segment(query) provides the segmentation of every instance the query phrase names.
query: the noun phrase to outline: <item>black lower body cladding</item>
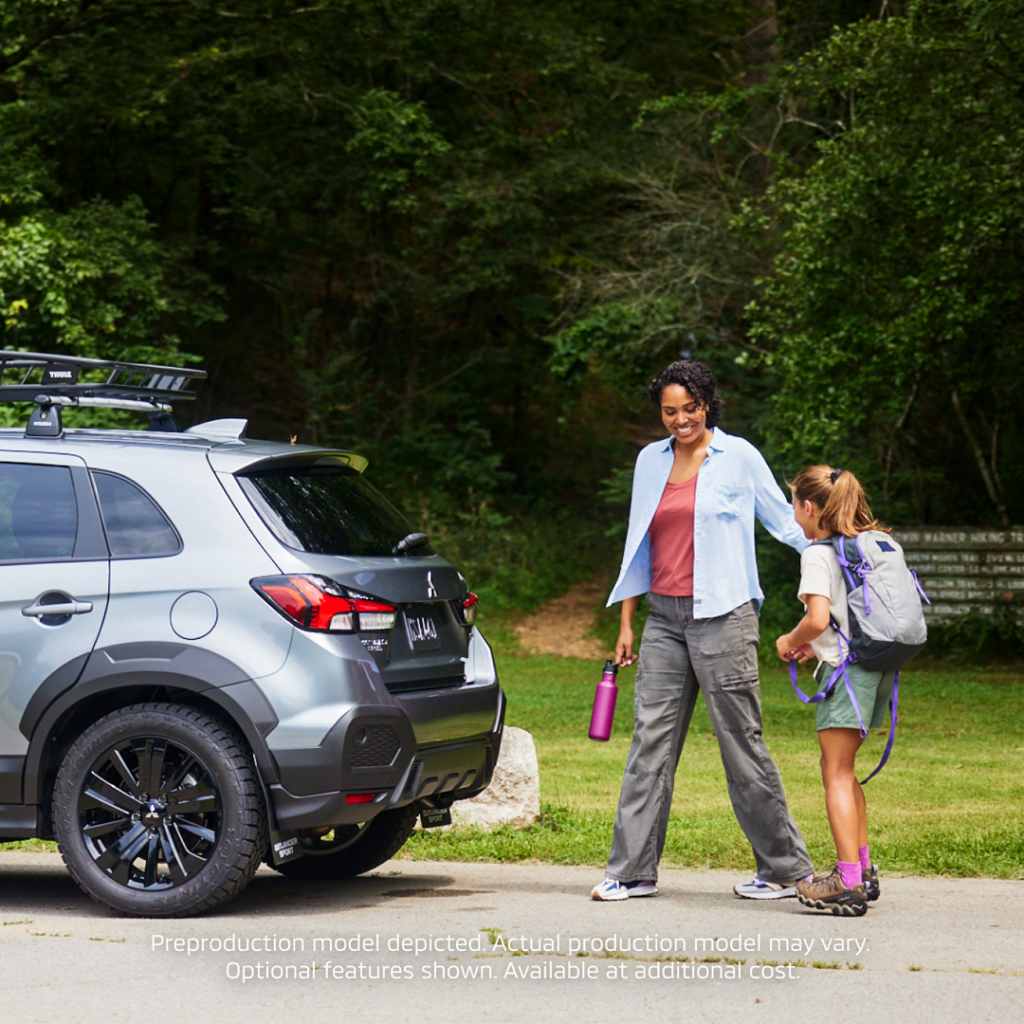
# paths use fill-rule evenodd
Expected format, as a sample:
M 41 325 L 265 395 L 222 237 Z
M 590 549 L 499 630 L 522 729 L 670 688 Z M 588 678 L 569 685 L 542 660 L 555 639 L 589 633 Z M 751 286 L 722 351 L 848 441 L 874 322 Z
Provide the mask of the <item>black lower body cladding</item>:
M 280 784 L 269 787 L 278 830 L 301 829 L 364 822 L 383 810 L 429 797 L 450 801 L 473 795 L 487 786 L 498 757 L 505 702 L 499 687 L 470 688 L 434 694 L 427 731 L 446 733 L 455 741 L 424 744 L 415 719 L 426 713 L 427 707 L 418 702 L 429 697 L 420 693 L 409 708 L 403 698 L 400 707 L 356 707 L 337 722 L 318 747 L 272 751 L 279 769 Z M 348 795 L 377 793 L 372 802 L 348 803 Z

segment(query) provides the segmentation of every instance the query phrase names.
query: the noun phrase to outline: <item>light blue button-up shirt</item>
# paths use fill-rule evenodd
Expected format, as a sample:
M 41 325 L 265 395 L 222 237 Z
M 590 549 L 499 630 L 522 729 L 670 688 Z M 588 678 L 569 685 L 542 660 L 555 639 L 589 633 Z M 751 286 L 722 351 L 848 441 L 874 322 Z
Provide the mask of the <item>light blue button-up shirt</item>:
M 706 459 L 699 469 L 695 493 L 693 610 L 694 618 L 715 618 L 755 598 L 761 604 L 764 596 L 759 584 L 754 539 L 755 516 L 774 537 L 801 552 L 809 543 L 794 518 L 793 511 L 760 452 L 746 440 L 715 428 Z M 650 591 L 652 574 L 649 526 L 658 507 L 674 463 L 672 437 L 648 445 L 638 455 L 634 473 L 628 531 L 620 573 L 607 605 Z

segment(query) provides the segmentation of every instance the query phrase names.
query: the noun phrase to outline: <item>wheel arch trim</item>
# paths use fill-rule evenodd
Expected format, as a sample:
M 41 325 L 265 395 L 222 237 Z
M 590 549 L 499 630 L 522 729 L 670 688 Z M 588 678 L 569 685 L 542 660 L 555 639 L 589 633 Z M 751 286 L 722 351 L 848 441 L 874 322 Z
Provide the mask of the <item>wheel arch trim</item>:
M 79 682 L 52 702 L 35 724 L 26 757 L 23 784 L 23 798 L 27 804 L 43 804 L 47 780 L 59 767 L 49 751 L 65 726 L 81 711 L 94 720 L 116 708 L 152 699 L 145 691 L 164 691 L 173 701 L 175 692 L 183 692 L 211 706 L 241 731 L 253 753 L 260 776 L 268 786 L 279 781 L 278 768 L 264 737 L 278 722 L 269 702 L 254 680 L 243 678 L 223 684 L 175 670 L 170 659 L 159 659 L 159 665 L 152 665 L 153 659 L 113 662 L 108 672 L 90 672 L 93 661 L 100 652 L 95 652 Z

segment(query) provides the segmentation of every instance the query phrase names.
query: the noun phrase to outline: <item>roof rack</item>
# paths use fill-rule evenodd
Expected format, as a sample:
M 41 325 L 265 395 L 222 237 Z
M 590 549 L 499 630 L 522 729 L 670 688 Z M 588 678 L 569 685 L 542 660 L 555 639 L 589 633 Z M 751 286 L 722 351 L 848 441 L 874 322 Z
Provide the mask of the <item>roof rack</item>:
M 25 436 L 60 438 L 63 434 L 61 410 L 65 407 L 99 407 L 132 410 L 149 414 L 149 430 L 176 432 L 180 429 L 171 412 L 170 401 L 194 400 L 196 394 L 185 387 L 193 381 L 206 378 L 206 371 L 185 368 L 29 352 L 0 351 L 0 402 L 31 402 L 37 405 L 26 426 Z M 106 381 L 78 382 L 83 370 L 109 370 Z M 11 371 L 16 371 L 17 383 L 5 383 Z

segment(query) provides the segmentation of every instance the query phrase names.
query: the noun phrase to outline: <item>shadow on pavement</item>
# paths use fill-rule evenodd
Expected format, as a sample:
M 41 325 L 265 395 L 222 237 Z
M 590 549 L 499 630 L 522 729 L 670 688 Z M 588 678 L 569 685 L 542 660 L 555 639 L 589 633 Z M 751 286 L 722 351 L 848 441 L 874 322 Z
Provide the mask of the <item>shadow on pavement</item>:
M 275 915 L 300 914 L 304 916 L 339 913 L 414 900 L 491 895 L 493 890 L 454 888 L 455 879 L 452 875 L 431 873 L 373 874 L 335 882 L 305 882 L 286 878 L 267 869 L 261 869 L 241 894 L 221 908 L 202 917 L 228 918 L 270 911 Z M 36 855 L 27 863 L 21 856 L 0 854 L 0 914 L 5 921 L 37 915 L 54 914 L 107 918 L 121 915 L 94 902 L 76 884 L 58 856 L 52 854 Z

